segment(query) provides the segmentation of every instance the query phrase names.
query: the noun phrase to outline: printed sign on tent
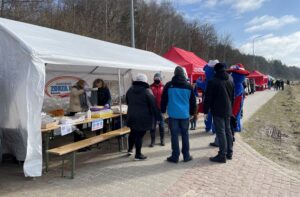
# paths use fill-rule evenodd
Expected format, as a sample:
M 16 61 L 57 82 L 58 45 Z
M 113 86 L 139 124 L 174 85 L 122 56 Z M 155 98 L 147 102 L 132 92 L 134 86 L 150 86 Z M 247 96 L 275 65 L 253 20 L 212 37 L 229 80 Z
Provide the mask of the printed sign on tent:
M 103 128 L 103 119 L 99 119 L 92 121 L 92 131 L 95 131 Z
M 68 97 L 70 92 L 71 87 L 80 79 L 79 77 L 71 76 L 60 76 L 58 77 L 52 78 L 52 79 L 48 81 L 45 88 L 45 92 L 48 97 L 62 97 L 60 98 Z

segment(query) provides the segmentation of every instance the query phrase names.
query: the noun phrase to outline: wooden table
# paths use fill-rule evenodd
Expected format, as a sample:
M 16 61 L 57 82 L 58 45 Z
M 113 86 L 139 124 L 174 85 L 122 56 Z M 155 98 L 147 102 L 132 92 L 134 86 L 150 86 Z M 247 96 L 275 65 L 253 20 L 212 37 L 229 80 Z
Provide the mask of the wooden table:
M 45 147 L 44 149 L 43 147 L 43 156 L 45 156 L 46 164 L 45 169 L 46 173 L 48 170 L 48 166 L 49 156 L 47 152 L 48 149 L 49 151 L 49 148 L 50 134 L 55 130 L 60 128 L 61 126 L 62 125 L 59 125 L 45 129 L 41 129 L 42 137 Z M 106 115 L 99 118 L 95 118 L 87 119 L 83 121 L 78 122 L 71 124 L 75 126 L 76 125 L 87 124 L 92 122 L 96 120 L 104 120 L 116 118 L 121 116 L 121 114 L 108 114 L 110 115 Z M 125 115 L 127 114 L 122 114 Z

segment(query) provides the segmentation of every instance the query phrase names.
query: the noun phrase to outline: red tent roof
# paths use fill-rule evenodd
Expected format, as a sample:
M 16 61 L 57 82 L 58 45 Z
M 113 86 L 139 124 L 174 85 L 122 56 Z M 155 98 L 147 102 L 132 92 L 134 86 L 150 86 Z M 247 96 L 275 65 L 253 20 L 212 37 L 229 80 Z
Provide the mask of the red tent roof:
M 255 70 L 249 74 L 248 77 L 251 77 L 249 78 L 254 77 L 263 77 L 267 76 L 265 75 L 260 72 L 256 70 Z
M 267 83 L 267 80 L 265 79 L 268 79 L 267 75 L 265 75 L 260 72 L 256 70 L 254 70 L 254 71 L 250 73 L 247 77 L 248 78 L 253 78 L 255 81 L 257 85 L 263 85 Z
M 204 73 L 203 69 L 207 62 L 194 54 L 193 52 L 187 51 L 176 47 L 172 47 L 163 57 L 181 66 L 186 68 L 187 73 L 189 76 L 190 77 L 192 75 L 203 75 Z

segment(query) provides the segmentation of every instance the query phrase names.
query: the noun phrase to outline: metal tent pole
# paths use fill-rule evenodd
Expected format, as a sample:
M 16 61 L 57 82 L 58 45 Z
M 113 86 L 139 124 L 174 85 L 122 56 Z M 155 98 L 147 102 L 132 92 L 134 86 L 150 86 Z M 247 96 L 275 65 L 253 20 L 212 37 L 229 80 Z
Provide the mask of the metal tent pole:
M 122 70 L 118 69 L 118 77 L 119 91 L 119 102 L 120 110 L 120 114 L 121 128 L 123 128 L 123 119 L 122 115 L 123 117 L 122 110 L 122 106 L 121 91 L 121 71 Z

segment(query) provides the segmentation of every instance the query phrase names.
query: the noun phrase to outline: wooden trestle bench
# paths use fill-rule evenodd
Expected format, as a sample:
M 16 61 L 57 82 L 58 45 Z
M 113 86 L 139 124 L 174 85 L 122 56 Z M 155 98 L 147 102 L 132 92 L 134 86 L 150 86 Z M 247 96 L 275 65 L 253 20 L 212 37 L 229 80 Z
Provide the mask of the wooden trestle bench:
M 61 176 L 64 177 L 64 164 L 65 156 L 67 156 L 71 155 L 71 177 L 69 178 L 73 179 L 74 177 L 75 165 L 76 155 L 76 151 L 80 150 L 80 149 L 88 147 L 108 140 L 113 138 L 117 138 L 118 139 L 119 151 L 121 151 L 123 147 L 123 137 L 129 134 L 131 130 L 127 127 L 125 127 L 120 129 L 111 131 L 103 134 L 88 138 L 87 139 L 76 142 L 58 147 L 51 149 L 49 149 L 46 153 L 55 155 L 62 156 L 62 169 Z

